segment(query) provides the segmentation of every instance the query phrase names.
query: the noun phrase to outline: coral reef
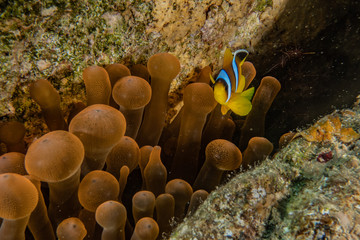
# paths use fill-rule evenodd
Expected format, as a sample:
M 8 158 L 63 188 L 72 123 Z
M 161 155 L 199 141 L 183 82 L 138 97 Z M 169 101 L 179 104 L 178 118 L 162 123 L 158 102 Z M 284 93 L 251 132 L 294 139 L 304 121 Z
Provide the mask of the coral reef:
M 357 66 L 349 59 L 356 59 L 359 54 L 356 50 L 358 26 L 356 22 L 359 7 L 357 2 L 350 0 L 337 0 L 327 4 L 322 4 L 322 0 L 315 0 L 310 2 L 281 0 L 270 1 L 264 0 L 228 1 L 209 0 L 192 3 L 181 1 L 129 1 L 123 2 L 85 0 L 80 5 L 68 0 L 59 2 L 55 1 L 40 2 L 24 1 L 0 3 L 3 12 L 0 18 L 0 43 L 1 49 L 0 60 L 3 64 L 0 70 L 0 117 L 5 119 L 28 120 L 24 122 L 27 130 L 27 141 L 31 141 L 30 133 L 39 137 L 46 128 L 42 121 L 39 121 L 38 106 L 29 98 L 27 84 L 46 77 L 61 94 L 61 106 L 66 116 L 73 106 L 72 101 L 81 101 L 85 99 L 84 85 L 81 80 L 82 70 L 89 65 L 98 65 L 103 66 L 114 62 L 127 64 L 144 63 L 152 54 L 162 51 L 168 51 L 178 56 L 183 66 L 180 74 L 173 83 L 170 98 L 170 106 L 176 109 L 168 112 L 170 119 L 180 107 L 176 104 L 181 100 L 181 88 L 196 75 L 199 68 L 212 64 L 215 71 L 220 69 L 222 52 L 226 46 L 233 48 L 246 48 L 252 53 L 251 58 L 261 75 L 280 62 L 284 54 L 295 48 L 302 52 L 316 52 L 311 55 L 302 55 L 283 64 L 271 74 L 279 79 L 282 84 L 287 83 L 270 114 L 271 118 L 268 124 L 272 130 L 267 132 L 267 137 L 273 141 L 277 140 L 281 133 L 308 123 L 318 116 L 320 107 L 322 114 L 330 113 L 332 105 L 321 105 L 315 98 L 324 95 L 335 106 L 340 107 L 344 104 L 351 104 L 356 83 L 353 79 L 357 72 Z M 330 89 L 325 89 L 320 86 L 328 85 L 331 77 L 341 79 Z M 317 102 L 317 104 L 306 104 L 302 102 L 305 93 L 309 102 Z M 337 89 L 349 93 L 340 95 L 331 89 Z M 297 108 L 292 107 L 293 103 L 298 104 Z M 284 114 L 277 113 L 286 109 Z
M 26 84 L 40 78 L 48 78 L 60 92 L 63 99 L 62 108 L 75 99 L 84 100 L 84 92 L 80 77 L 84 68 L 90 65 L 101 65 L 120 62 L 128 64 L 142 63 L 152 55 L 157 52 L 169 51 L 176 55 L 184 65 L 178 81 L 173 83 L 173 88 L 181 84 L 184 78 L 189 78 L 194 70 L 192 66 L 203 67 L 211 63 L 215 63 L 219 69 L 222 63 L 217 63 L 221 58 L 221 52 L 225 44 L 232 48 L 247 47 L 261 37 L 265 29 L 269 28 L 273 20 L 281 11 L 287 0 L 280 0 L 272 4 L 265 4 L 259 12 L 257 1 L 249 0 L 240 2 L 206 1 L 197 2 L 181 1 L 127 1 L 123 2 L 111 1 L 98 1 L 88 0 L 79 5 L 69 0 L 65 0 L 60 3 L 56 1 L 38 2 L 17 1 L 1 7 L 4 11 L 0 18 L 1 39 L 2 53 L 0 59 L 4 64 L 1 69 L 1 92 L 0 117 L 9 114 L 24 115 L 30 105 L 36 107 L 25 97 L 27 93 Z M 266 13 L 266 18 L 258 19 L 262 12 Z M 220 32 L 227 34 L 219 37 Z
M 360 145 L 360 101 L 356 102 L 354 108 L 336 111 L 329 115 L 324 117 L 308 129 L 299 131 L 298 136 L 271 158 L 266 159 L 261 165 L 249 171 L 239 174 L 223 186 L 212 192 L 205 201 L 192 216 L 188 218 L 174 230 L 170 239 L 293 239 L 356 239 L 360 237 L 359 226 L 360 213 L 359 209 L 360 189 L 359 175 L 360 167 L 359 151 Z M 342 133 L 335 131 L 326 138 L 314 141 L 308 137 L 314 128 L 319 128 L 330 122 L 336 122 L 342 129 L 352 129 Z M 332 152 L 332 157 L 325 162 L 317 160 L 320 154 Z M 353 132 L 351 142 L 347 141 L 349 136 L 348 131 Z
M 0 7 L 5 9 L 0 18 L 1 70 L 0 129 L 1 153 L 12 151 L 25 153 L 27 177 L 36 187 L 39 200 L 33 214 L 22 219 L 19 233 L 21 238 L 28 220 L 29 229 L 35 237 L 41 227 L 47 228 L 45 239 L 54 239 L 55 229 L 59 238 L 67 234 L 83 238 L 99 238 L 101 231 L 96 221 L 104 228 L 103 235 L 125 238 L 145 239 L 168 236 L 172 227 L 168 222 L 178 225 L 187 214 L 188 218 L 173 233 L 172 238 L 267 238 L 271 239 L 306 238 L 359 238 L 358 193 L 359 104 L 353 109 L 338 111 L 320 120 L 309 129 L 286 135 L 281 141 L 282 150 L 259 165 L 273 149 L 273 144 L 265 138 L 250 138 L 270 133 L 272 142 L 279 137 L 265 126 L 265 115 L 280 87 L 279 80 L 265 76 L 262 81 L 273 79 L 276 86 L 272 98 L 269 91 L 258 91 L 260 105 L 253 100 L 253 109 L 250 113 L 257 121 L 238 117 L 225 114 L 213 102 L 213 91 L 208 85 L 211 68 L 217 72 L 221 64 L 221 53 L 226 45 L 234 49 L 245 48 L 254 53 L 262 43 L 261 61 L 271 61 L 271 67 L 261 73 L 276 72 L 297 61 L 301 61 L 307 53 L 298 49 L 283 52 L 280 62 L 275 62 L 271 49 L 280 47 L 278 40 L 268 45 L 266 35 L 277 28 L 282 38 L 289 42 L 289 35 L 298 39 L 312 39 L 321 36 L 321 30 L 329 28 L 335 16 L 343 16 L 351 1 L 337 0 L 323 8 L 319 0 L 299 6 L 301 0 L 249 0 L 238 2 L 211 0 L 195 3 L 184 1 L 153 1 L 99 2 L 88 0 L 81 5 L 67 0 L 56 2 L 32 2 L 0 3 Z M 143 129 L 139 126 L 144 105 L 135 107 L 136 118 L 130 139 L 127 126 L 131 125 L 130 116 L 135 114 L 128 109 L 127 103 L 136 99 L 125 97 L 125 103 L 116 100 L 111 90 L 119 78 L 129 75 L 143 77 L 142 82 L 148 81 L 150 71 L 152 92 L 144 94 L 155 99 L 161 95 L 154 91 L 160 86 L 165 87 L 158 102 L 153 104 L 158 113 L 145 107 Z M 205 151 L 213 139 L 221 138 L 232 140 L 235 131 L 235 143 L 240 139 L 240 151 L 234 144 L 231 152 L 214 147 L 212 159 L 219 162 L 234 152 L 236 163 L 230 164 L 237 168 L 243 158 L 242 172 L 226 185 L 211 193 L 203 205 L 199 205 L 209 194 L 195 185 L 191 185 L 205 160 L 204 175 L 215 174 L 218 178 L 209 186 L 203 181 L 200 188 L 210 191 L 220 182 L 222 171 L 233 169 L 227 166 L 210 167 Z M 87 185 L 94 183 L 95 191 L 86 190 L 78 196 L 78 189 L 93 172 L 101 172 L 110 176 L 114 191 L 110 191 L 102 182 L 105 177 L 93 178 Z M 30 159 L 37 154 L 55 161 L 46 172 L 49 176 L 38 176 L 36 166 L 30 168 Z M 102 204 L 121 208 L 119 215 L 103 219 L 96 217 L 96 209 Z M 78 142 L 65 148 L 59 140 L 48 136 L 72 133 Z M 242 68 L 246 84 L 250 84 L 256 73 L 252 63 L 245 62 Z M 2 170 L 6 175 L 13 171 L 24 174 L 24 163 L 17 167 L 4 165 Z M 2 161 L 17 162 L 25 157 L 8 153 L 1 156 Z M 109 218 L 117 218 L 116 231 L 107 231 Z M 195 129 L 191 123 L 200 112 L 198 107 L 206 108 Z M 137 198 L 131 207 L 131 198 L 148 191 L 152 197 L 144 199 Z M 312 86 L 306 86 L 298 85 L 299 93 L 310 91 L 307 97 L 313 94 Z M 69 171 L 67 162 L 74 153 L 79 156 Z M 6 232 L 13 222 L 4 220 L 0 232 Z M 272 121 L 287 111 L 278 107 Z M 355 76 L 348 87 L 357 92 Z M 168 84 L 155 85 L 155 79 L 166 79 Z M 300 67 L 296 70 L 306 76 L 309 72 Z M 39 179 L 47 183 L 51 192 L 39 183 Z M 128 156 L 119 164 L 119 153 Z M 70 231 L 69 226 L 78 226 L 78 232 Z M 334 66 L 343 65 L 342 60 L 335 60 Z M 206 86 L 207 90 L 201 91 L 194 86 Z M 183 93 L 185 104 L 182 111 L 181 97 Z M 100 190 L 96 197 L 86 195 Z M 342 71 L 334 77 L 346 77 Z M 92 76 L 101 72 L 101 80 Z M 39 83 L 44 84 L 39 91 L 35 87 Z M 270 97 L 269 106 L 261 107 Z M 282 85 L 291 86 L 290 82 L 281 81 Z M 79 198 L 88 196 L 91 203 Z M 195 165 L 184 164 L 186 158 Z M 147 68 L 143 65 L 151 55 Z M 316 9 L 305 19 L 310 9 Z M 328 89 L 318 87 L 323 94 Z M 190 200 L 190 206 L 186 214 L 186 205 Z M 320 54 L 310 51 L 308 56 Z M 45 155 L 34 147 L 45 150 Z M 173 65 L 166 69 L 170 59 Z M 159 55 L 168 57 L 156 60 Z M 258 123 L 251 127 L 247 122 Z M 311 23 L 317 17 L 318 24 Z

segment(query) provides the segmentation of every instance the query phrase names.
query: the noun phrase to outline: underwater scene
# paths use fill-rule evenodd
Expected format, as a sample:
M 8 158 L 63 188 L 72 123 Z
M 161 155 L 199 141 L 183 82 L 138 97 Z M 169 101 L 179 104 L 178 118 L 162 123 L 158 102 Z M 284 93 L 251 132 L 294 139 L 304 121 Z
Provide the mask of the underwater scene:
M 360 78 L 360 2 L 356 0 L 160 0 L 86 0 L 82 1 L 66 0 L 0 0 L 0 240 L 72 240 L 233 239 L 248 240 L 267 239 L 274 240 L 311 239 L 360 239 Z

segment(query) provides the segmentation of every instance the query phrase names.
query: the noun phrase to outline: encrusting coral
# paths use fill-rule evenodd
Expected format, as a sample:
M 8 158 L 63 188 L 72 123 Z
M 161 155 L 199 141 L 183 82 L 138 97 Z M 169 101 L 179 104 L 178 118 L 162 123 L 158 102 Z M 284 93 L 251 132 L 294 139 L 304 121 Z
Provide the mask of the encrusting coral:
M 169 239 L 314 239 L 359 239 L 360 235 L 359 213 L 360 185 L 360 161 L 359 157 L 360 143 L 359 139 L 360 123 L 360 96 L 352 109 L 337 110 L 321 119 L 307 129 L 299 130 L 299 134 L 271 158 L 268 158 L 255 168 L 237 175 L 227 183 L 211 193 L 205 201 L 192 216 L 184 220 L 172 233 Z M 307 138 L 314 128 L 322 129 L 327 121 L 341 124 L 337 125 L 355 132 L 357 136 L 350 142 L 342 141 L 343 137 L 348 138 L 347 133 L 341 134 L 332 130 L 329 138 L 319 138 L 318 142 Z
M 294 138 L 300 135 L 308 141 L 315 142 L 330 141 L 332 137 L 338 137 L 342 142 L 349 143 L 356 140 L 360 138 L 360 135 L 351 128 L 344 128 L 341 123 L 339 117 L 335 116 L 336 117 L 330 117 L 324 121 L 320 121 L 309 129 L 308 131 L 298 134 L 292 137 Z
M 191 216 L 212 190 L 221 183 L 224 172 L 238 169 L 242 160 L 242 155 L 238 147 L 231 142 L 236 123 L 231 119 L 229 108 L 224 115 L 214 95 L 214 91 L 209 84 L 211 71 L 209 66 L 203 68 L 198 77 L 184 89 L 184 105 L 171 125 L 165 126 L 170 83 L 180 71 L 180 63 L 176 57 L 168 53 L 158 53 L 150 58 L 146 67 L 142 65 L 135 65 L 129 69 L 121 64 L 113 64 L 105 67 L 93 66 L 84 69 L 83 77 L 87 93 L 87 104 L 76 102 L 67 122 L 57 121 L 56 126 L 69 127 L 68 131 L 53 126 L 55 120 L 46 120 L 51 131 L 31 143 L 23 161 L 20 152 L 17 160 L 25 162 L 25 170 L 20 163 L 17 167 L 3 166 L 5 172 L 27 173 L 38 190 L 39 200 L 36 219 L 48 231 L 48 236 L 43 235 L 39 240 L 53 239 L 55 228 L 59 239 L 77 238 L 96 239 L 158 239 L 168 237 L 171 231 L 186 215 Z M 247 112 L 251 107 L 250 96 L 254 90 L 248 86 L 254 78 L 256 71 L 252 64 L 241 59 L 227 50 L 228 58 L 239 68 L 241 91 L 241 103 L 246 102 L 247 111 L 237 108 L 243 104 L 236 105 L 236 111 Z M 254 111 L 261 112 L 261 121 L 257 122 L 260 126 L 271 102 L 267 102 L 266 110 L 257 103 L 274 98 L 279 87 L 270 92 L 262 83 L 260 90 L 256 92 L 253 102 Z M 59 96 L 47 80 L 40 80 L 35 83 L 45 85 L 47 104 L 55 107 L 50 114 L 44 114 L 58 120 L 62 114 L 59 110 Z M 40 181 L 47 183 L 50 190 L 48 207 L 44 204 L 48 199 L 44 187 L 40 188 Z M 1 157 L 5 160 L 16 153 L 7 153 Z M 32 89 L 34 96 L 38 98 L 41 94 Z M 273 77 L 266 77 L 264 81 L 269 79 L 279 85 Z M 23 141 L 20 133 L 16 142 Z M 29 224 L 30 230 L 35 233 L 33 225 Z M 46 215 L 46 206 L 51 223 Z M 261 156 L 270 154 L 269 150 Z M 43 103 L 39 103 L 43 111 Z

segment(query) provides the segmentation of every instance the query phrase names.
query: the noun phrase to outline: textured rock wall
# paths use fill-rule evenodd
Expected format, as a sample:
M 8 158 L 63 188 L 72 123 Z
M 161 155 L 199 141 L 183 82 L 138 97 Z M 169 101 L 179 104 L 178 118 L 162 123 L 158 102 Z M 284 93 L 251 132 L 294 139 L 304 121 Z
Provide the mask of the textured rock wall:
M 360 239 L 360 182 L 359 178 L 360 168 L 359 152 L 360 148 L 360 104 L 359 98 L 354 108 L 335 112 L 321 119 L 312 127 L 301 132 L 299 137 L 290 142 L 285 148 L 276 153 L 273 159 L 268 159 L 255 169 L 237 175 L 228 183 L 212 192 L 192 217 L 188 218 L 174 230 L 170 239 Z M 315 140 L 311 138 L 311 132 L 315 129 L 328 137 Z M 337 122 L 338 130 L 327 128 L 327 124 Z M 331 152 L 331 158 L 322 158 L 322 154 Z
M 15 116 L 20 119 L 29 115 L 29 109 L 38 110 L 29 98 L 27 87 L 30 82 L 40 78 L 48 78 L 61 93 L 65 111 L 69 102 L 85 99 L 81 76 L 82 70 L 87 66 L 95 64 L 102 65 L 118 62 L 127 64 L 144 63 L 152 54 L 163 51 L 168 51 L 179 57 L 183 69 L 173 85 L 174 90 L 191 76 L 195 69 L 210 64 L 219 69 L 222 63 L 222 53 L 226 47 L 237 48 L 248 48 L 256 45 L 263 35 L 268 30 L 285 5 L 286 0 L 266 1 L 247 0 L 243 1 L 184 1 L 180 0 L 170 1 L 107 1 L 101 2 L 88 0 L 81 3 L 66 0 L 45 2 L 19 1 L 3 5 L 4 13 L 0 17 L 1 43 L 1 59 L 2 65 L 0 73 L 1 96 L 0 101 L 0 116 Z
M 245 48 L 250 50 L 252 59 L 260 73 L 265 73 L 280 60 L 287 46 L 304 43 L 311 52 L 315 43 L 320 51 L 334 53 L 334 57 L 324 54 L 304 65 L 294 62 L 301 72 L 311 76 L 308 83 L 303 76 L 295 79 L 294 75 L 282 75 L 286 69 L 273 74 L 288 86 L 289 91 L 281 100 L 294 108 L 293 100 L 296 96 L 313 95 L 319 92 L 310 89 L 326 89 L 327 84 L 318 84 L 320 88 L 314 88 L 311 84 L 325 77 L 317 73 L 310 73 L 306 71 L 312 64 L 322 72 L 335 68 L 339 75 L 329 74 L 341 82 L 346 79 L 357 81 L 350 73 L 357 73 L 357 53 L 359 28 L 350 21 L 358 19 L 355 13 L 352 18 L 345 18 L 349 11 L 354 12 L 357 5 L 352 0 L 323 1 L 284 0 L 204 1 L 107 1 L 103 2 L 88 0 L 78 2 L 69 0 L 40 2 L 19 0 L 11 3 L 0 2 L 3 13 L 0 17 L 0 115 L 2 119 L 15 118 L 25 122 L 27 129 L 39 134 L 45 129 L 37 106 L 28 96 L 28 83 L 40 78 L 48 78 L 61 93 L 63 110 L 67 112 L 69 103 L 84 99 L 84 88 L 81 77 L 84 67 L 95 64 L 103 66 L 115 62 L 128 64 L 143 63 L 153 54 L 162 51 L 168 51 L 177 56 L 182 64 L 182 70 L 172 87 L 174 93 L 189 79 L 197 68 L 212 64 L 215 71 L 221 67 L 223 50 L 227 47 L 234 49 Z M 239 216 L 240 222 L 233 222 L 234 218 L 228 215 L 227 222 L 236 227 L 236 231 L 214 231 L 212 236 L 230 237 L 246 228 L 244 232 L 250 236 L 290 237 L 296 234 L 301 234 L 298 228 L 299 223 L 314 236 L 321 236 L 322 232 L 312 233 L 319 219 L 323 220 L 323 230 L 333 225 L 339 229 L 334 236 L 352 237 L 359 233 L 359 226 L 349 224 L 353 221 L 359 221 L 357 209 L 344 203 L 348 198 L 358 204 L 358 198 L 352 198 L 350 194 L 341 199 L 341 204 L 334 202 L 317 211 L 311 209 L 303 215 L 314 216 L 314 219 L 293 219 L 291 214 L 284 216 L 281 207 L 295 208 L 329 202 L 331 194 L 339 193 L 338 189 L 345 188 L 346 192 L 358 193 L 347 183 L 353 181 L 357 184 L 358 168 L 358 158 L 349 159 L 343 151 L 348 146 L 338 143 L 330 145 L 338 154 L 337 160 L 327 165 L 306 163 L 300 169 L 308 181 L 292 181 L 299 176 L 299 169 L 290 163 L 278 162 L 270 172 L 267 167 L 274 164 L 269 161 L 255 172 L 250 172 L 233 180 L 234 187 L 224 197 L 242 197 L 239 201 L 246 200 L 246 193 L 234 193 L 234 189 L 245 187 L 252 197 L 258 197 L 233 216 Z M 327 188 L 324 193 L 319 194 L 315 189 L 329 187 L 324 174 L 333 168 L 331 183 L 344 183 L 336 189 Z M 286 125 L 288 118 L 283 121 L 273 118 L 287 112 L 290 117 L 299 117 L 281 106 L 272 116 L 276 125 Z M 305 171 L 306 167 L 319 171 L 324 175 L 314 176 Z M 329 103 L 321 98 L 310 99 L 305 105 L 322 102 Z M 225 212 L 218 211 L 219 207 L 215 204 L 208 207 L 217 210 L 210 214 L 221 215 Z M 265 177 L 270 181 L 282 180 L 269 186 L 263 186 Z M 347 54 L 348 61 L 339 60 L 338 52 Z M 345 63 L 351 66 L 347 71 L 336 67 Z M 204 217 L 208 209 L 204 208 L 195 216 Z M 328 213 L 328 209 L 338 205 L 338 210 Z M 324 37 L 328 42 L 311 42 Z M 344 174 L 347 178 L 336 179 L 337 174 Z M 295 87 L 289 83 L 291 79 L 299 84 Z M 245 218 L 253 225 L 248 226 L 243 222 Z M 205 226 L 196 228 L 200 235 Z M 306 114 L 308 122 L 313 120 L 310 114 Z M 337 25 L 338 20 L 344 21 L 346 25 Z M 357 89 L 355 84 L 346 84 L 353 89 Z M 213 194 L 208 203 L 219 196 Z M 336 37 L 330 39 L 323 31 Z M 338 169 L 343 163 L 350 167 Z M 314 152 L 310 152 L 305 156 L 314 157 Z M 334 85 L 335 93 L 342 91 Z M 304 198 L 295 198 L 300 192 Z M 300 154 L 304 150 L 294 147 Z M 344 43 L 341 38 L 351 39 Z M 224 226 L 220 221 L 214 225 Z M 339 211 L 348 211 L 344 216 Z M 328 29 L 336 25 L 339 29 Z M 298 141 L 308 147 L 302 139 Z M 358 150 L 358 145 L 350 151 Z M 262 171 L 268 174 L 262 177 Z M 183 234 L 190 234 L 185 229 Z M 296 214 L 302 210 L 297 208 Z M 241 215 L 247 210 L 247 215 Z
M 29 1 L 18 1 L 11 3 L 0 3 L 0 8 L 5 10 L 0 17 L 0 41 L 1 51 L 0 60 L 2 64 L 0 71 L 0 117 L 5 118 L 28 119 L 27 127 L 44 128 L 38 120 L 39 109 L 29 97 L 28 88 L 29 83 L 40 78 L 48 78 L 60 92 L 62 99 L 62 108 L 66 113 L 70 102 L 84 100 L 84 88 L 81 75 L 84 68 L 90 65 L 103 65 L 119 62 L 129 65 L 136 63 L 145 63 L 152 54 L 163 51 L 169 51 L 180 59 L 182 70 L 172 86 L 172 108 L 182 98 L 177 93 L 198 69 L 211 63 L 215 71 L 219 70 L 222 64 L 222 55 L 226 46 L 232 49 L 245 48 L 251 52 L 249 59 L 254 62 L 259 74 L 258 80 L 266 71 L 279 62 L 287 47 L 307 42 L 307 50 L 312 51 L 314 45 L 311 41 L 329 26 L 356 7 L 350 0 L 341 0 L 326 2 L 319 0 L 314 1 L 288 0 L 204 1 L 110 1 L 102 2 L 90 0 L 84 1 L 80 4 L 68 0 L 43 2 Z M 295 77 L 284 72 L 269 72 L 282 81 Z M 313 61 L 319 62 L 331 59 L 321 47 L 316 47 L 320 49 L 315 56 L 325 53 L 322 59 Z M 356 33 L 356 29 L 351 30 L 349 25 L 344 27 L 346 36 Z M 311 84 L 325 78 L 319 78 L 305 83 L 315 89 Z M 314 97 L 314 91 L 302 91 L 301 96 L 307 93 Z M 343 46 L 339 42 L 333 49 L 339 49 Z M 312 73 L 308 76 L 321 76 L 318 72 Z M 281 124 L 289 129 L 295 125 Z M 304 82 L 301 78 L 292 82 Z M 329 67 L 331 63 L 320 64 Z M 283 120 L 276 118 L 276 123 Z M 297 114 L 289 112 L 292 117 Z M 283 104 L 279 108 L 284 109 Z

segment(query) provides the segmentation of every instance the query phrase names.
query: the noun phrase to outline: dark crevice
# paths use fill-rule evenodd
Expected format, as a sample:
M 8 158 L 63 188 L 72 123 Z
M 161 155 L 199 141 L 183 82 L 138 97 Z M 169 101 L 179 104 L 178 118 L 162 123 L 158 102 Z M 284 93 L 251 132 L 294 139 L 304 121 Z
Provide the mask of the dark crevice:
M 278 230 L 277 229 L 276 227 L 286 218 L 288 217 L 288 211 L 287 209 L 288 205 L 295 196 L 295 199 L 298 195 L 305 187 L 310 180 L 306 178 L 302 177 L 299 177 L 294 179 L 291 183 L 289 187 L 290 191 L 289 195 L 278 202 L 278 206 L 275 208 L 271 209 L 271 212 L 268 218 L 265 222 L 265 231 L 263 232 L 262 239 L 273 239 L 273 237 L 281 237 L 279 236 L 273 236 L 274 231 Z

